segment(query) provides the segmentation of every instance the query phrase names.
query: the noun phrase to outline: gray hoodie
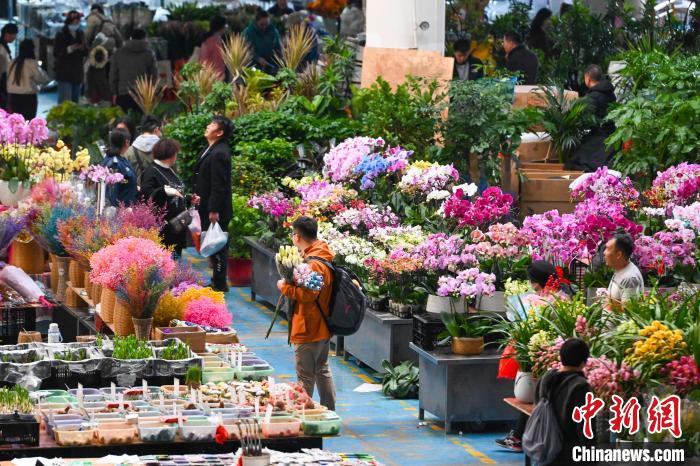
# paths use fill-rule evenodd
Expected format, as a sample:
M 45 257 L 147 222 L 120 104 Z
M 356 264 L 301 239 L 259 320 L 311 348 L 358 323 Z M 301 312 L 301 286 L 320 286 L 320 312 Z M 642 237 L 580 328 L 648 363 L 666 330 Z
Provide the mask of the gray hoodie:
M 160 140 L 159 136 L 152 134 L 143 134 L 137 137 L 124 155 L 126 159 L 130 162 L 135 172 L 136 172 L 138 184 L 140 185 L 143 172 L 153 163 L 153 157 L 152 152 L 153 146 Z
M 131 88 L 132 90 L 137 77 L 145 75 L 149 76 L 155 81 L 158 77 L 155 55 L 150 49 L 146 40 L 129 40 L 123 47 L 116 51 L 111 61 L 110 76 L 109 75 L 110 89 L 113 95 L 128 95 Z

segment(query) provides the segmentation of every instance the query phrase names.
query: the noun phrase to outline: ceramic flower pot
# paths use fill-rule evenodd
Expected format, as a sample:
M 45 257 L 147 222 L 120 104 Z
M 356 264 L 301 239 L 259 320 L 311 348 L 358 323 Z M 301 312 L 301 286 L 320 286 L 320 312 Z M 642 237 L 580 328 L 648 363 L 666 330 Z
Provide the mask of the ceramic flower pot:
M 13 181 L 0 181 L 0 203 L 7 206 L 16 207 L 20 201 L 29 195 L 30 187 L 24 183 Z
M 506 310 L 505 299 L 505 293 L 502 291 L 497 291 L 491 296 L 483 295 L 479 295 L 476 299 L 476 308 L 481 311 L 499 312 L 503 312 Z
M 526 372 L 518 371 L 516 375 L 514 389 L 514 395 L 517 400 L 524 403 L 533 403 L 534 401 L 535 390 L 537 381 L 533 376 L 531 372 Z
M 452 337 L 452 351 L 454 354 L 465 355 L 477 355 L 482 353 L 484 344 L 484 340 L 483 337 L 474 338 L 462 337 Z
M 465 313 L 467 308 L 464 298 L 457 299 L 450 297 L 443 297 L 435 295 L 429 295 L 426 306 L 426 312 L 436 314 L 456 312 L 457 313 Z
M 235 286 L 248 286 L 251 284 L 252 274 L 252 260 L 250 259 L 228 258 L 228 263 L 227 272 L 230 285 Z

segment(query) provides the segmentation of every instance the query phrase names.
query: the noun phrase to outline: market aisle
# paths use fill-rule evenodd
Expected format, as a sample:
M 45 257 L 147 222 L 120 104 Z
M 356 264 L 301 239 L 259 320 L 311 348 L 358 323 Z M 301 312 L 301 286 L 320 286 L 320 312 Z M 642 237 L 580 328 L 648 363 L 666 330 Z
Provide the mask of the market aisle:
M 337 391 L 337 411 L 344 421 L 340 437 L 324 439 L 324 447 L 338 452 L 366 452 L 374 455 L 387 466 L 484 464 L 519 465 L 523 463 L 523 456 L 498 449 L 492 441 L 504 433 L 453 435 L 446 436 L 440 426 L 429 421 L 427 426 L 418 428 L 417 410 L 418 406 L 417 400 L 398 401 L 386 398 L 380 392 L 368 393 L 359 393 L 352 391 L 365 382 L 376 383 L 371 373 L 339 358 L 333 356 L 331 363 Z M 287 344 L 287 322 L 277 323 L 269 339 L 265 340 L 264 336 L 273 312 L 263 304 L 250 301 L 250 288 L 232 288 L 226 296 L 227 304 L 234 317 L 234 325 L 243 343 L 269 362 L 275 369 L 277 381 L 296 381 L 292 350 Z M 186 256 L 195 264 L 205 267 L 205 261 L 187 252 Z

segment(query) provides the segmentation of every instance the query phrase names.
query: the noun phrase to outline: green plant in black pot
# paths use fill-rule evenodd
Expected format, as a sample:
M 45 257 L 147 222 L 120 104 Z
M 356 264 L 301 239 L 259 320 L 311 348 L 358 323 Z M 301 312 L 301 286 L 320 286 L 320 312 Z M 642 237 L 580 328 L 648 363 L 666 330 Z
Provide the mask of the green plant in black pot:
M 382 384 L 382 391 L 384 395 L 399 399 L 414 398 L 418 396 L 419 373 L 419 369 L 413 365 L 412 361 L 406 361 L 396 366 L 392 366 L 389 361 L 385 360 L 382 363 L 382 368 L 387 372 L 383 375 Z
M 452 337 L 452 350 L 454 354 L 471 355 L 479 354 L 483 351 L 484 341 L 483 335 L 486 333 L 488 328 L 483 319 L 476 316 L 470 316 L 465 313 L 450 312 L 452 313 L 442 313 L 441 317 L 446 329 L 437 338 L 442 339 Z
M 245 244 L 244 237 L 249 236 L 257 237 L 261 234 L 260 221 L 261 217 L 257 209 L 254 209 L 247 206 L 247 197 L 234 194 L 232 199 L 233 209 L 233 216 L 229 224 L 228 232 L 229 234 L 229 257 L 235 259 L 251 259 L 251 254 L 249 246 Z

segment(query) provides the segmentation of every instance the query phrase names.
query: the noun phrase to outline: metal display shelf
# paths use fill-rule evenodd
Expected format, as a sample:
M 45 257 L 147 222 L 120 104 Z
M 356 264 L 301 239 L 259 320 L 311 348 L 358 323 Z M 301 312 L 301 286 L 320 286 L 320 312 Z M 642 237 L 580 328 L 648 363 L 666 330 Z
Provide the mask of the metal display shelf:
M 419 385 L 419 419 L 424 420 L 425 410 L 445 421 L 445 432 L 451 432 L 454 423 L 473 423 L 478 424 L 491 421 L 513 421 L 517 419 L 517 412 L 502 402 L 504 398 L 513 397 L 513 381 L 508 379 L 497 379 L 501 351 L 488 349 L 481 354 L 473 356 L 465 356 L 453 354 L 450 348 L 439 348 L 428 352 L 412 343 L 410 347 L 419 357 L 420 380 Z

